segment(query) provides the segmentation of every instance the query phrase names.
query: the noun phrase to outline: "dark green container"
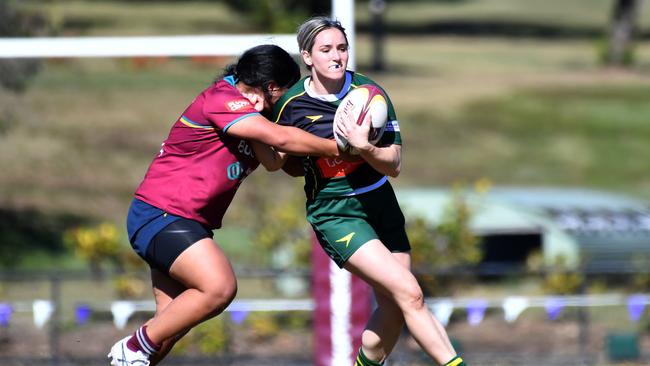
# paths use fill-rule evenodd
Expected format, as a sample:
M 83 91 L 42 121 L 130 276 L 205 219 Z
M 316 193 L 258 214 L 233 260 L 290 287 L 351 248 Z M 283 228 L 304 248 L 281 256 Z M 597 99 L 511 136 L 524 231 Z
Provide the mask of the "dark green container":
M 606 347 L 608 359 L 612 361 L 627 360 L 638 360 L 640 356 L 639 347 L 639 337 L 637 333 L 627 332 L 611 332 L 606 335 Z

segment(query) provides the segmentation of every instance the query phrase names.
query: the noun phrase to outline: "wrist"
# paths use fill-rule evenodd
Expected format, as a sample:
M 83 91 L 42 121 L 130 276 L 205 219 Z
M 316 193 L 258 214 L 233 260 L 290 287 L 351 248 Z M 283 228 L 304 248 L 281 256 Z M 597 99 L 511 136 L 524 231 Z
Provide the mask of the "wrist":
M 364 144 L 357 147 L 353 147 L 360 153 L 368 153 L 372 152 L 375 148 L 376 147 L 368 142 Z

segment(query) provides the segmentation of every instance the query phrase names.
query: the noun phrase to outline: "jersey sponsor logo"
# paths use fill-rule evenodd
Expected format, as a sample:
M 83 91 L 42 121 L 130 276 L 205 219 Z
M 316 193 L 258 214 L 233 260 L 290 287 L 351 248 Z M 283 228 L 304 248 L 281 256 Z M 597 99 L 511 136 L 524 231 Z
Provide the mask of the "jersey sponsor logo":
M 234 112 L 239 110 L 243 108 L 251 106 L 251 102 L 245 99 L 240 99 L 238 100 L 233 100 L 226 103 L 227 108 L 231 111 Z
M 400 129 L 399 124 L 397 120 L 393 120 L 388 122 L 385 128 L 385 131 L 389 131 L 400 132 Z
M 318 120 L 324 116 L 322 115 L 315 115 L 311 116 L 306 116 L 306 118 L 310 120 L 312 123 Z
M 345 243 L 345 247 L 347 248 L 348 247 L 350 242 L 355 234 L 355 232 L 352 232 L 337 240 L 336 239 L 336 243 Z
M 254 153 L 251 146 L 244 140 L 240 140 L 240 141 L 237 148 L 239 153 L 243 154 L 250 157 L 254 157 Z
M 242 174 L 242 168 L 240 162 L 236 162 L 231 164 L 226 168 L 227 172 L 227 175 L 230 180 L 235 180 L 240 178 Z
M 320 157 L 316 162 L 323 177 L 326 178 L 344 177 L 357 169 L 364 162 L 349 162 L 339 158 Z

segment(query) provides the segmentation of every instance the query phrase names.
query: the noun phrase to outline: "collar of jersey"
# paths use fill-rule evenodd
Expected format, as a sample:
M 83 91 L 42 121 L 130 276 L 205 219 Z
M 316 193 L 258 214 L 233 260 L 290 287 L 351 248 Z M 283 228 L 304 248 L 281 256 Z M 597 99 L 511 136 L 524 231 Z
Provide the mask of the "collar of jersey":
M 346 95 L 350 88 L 352 83 L 352 72 L 346 72 L 345 77 L 345 82 L 341 90 L 336 94 L 323 94 L 325 95 L 316 94 L 309 86 L 310 77 L 305 78 L 304 85 L 305 92 L 312 98 L 319 100 L 330 102 L 334 102 L 342 99 Z
M 223 78 L 223 80 L 224 80 L 231 85 L 234 86 L 237 84 L 238 80 L 234 75 L 228 75 Z

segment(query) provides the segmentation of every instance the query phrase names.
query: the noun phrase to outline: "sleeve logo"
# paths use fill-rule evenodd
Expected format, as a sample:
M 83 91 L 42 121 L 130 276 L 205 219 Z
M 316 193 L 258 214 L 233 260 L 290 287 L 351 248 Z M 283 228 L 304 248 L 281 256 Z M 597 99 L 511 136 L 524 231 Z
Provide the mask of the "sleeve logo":
M 246 107 L 251 107 L 251 103 L 248 100 L 244 99 L 238 99 L 240 100 L 235 100 L 227 102 L 226 105 L 229 110 L 233 112 L 234 112 Z

